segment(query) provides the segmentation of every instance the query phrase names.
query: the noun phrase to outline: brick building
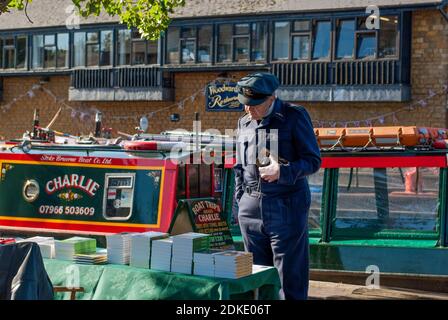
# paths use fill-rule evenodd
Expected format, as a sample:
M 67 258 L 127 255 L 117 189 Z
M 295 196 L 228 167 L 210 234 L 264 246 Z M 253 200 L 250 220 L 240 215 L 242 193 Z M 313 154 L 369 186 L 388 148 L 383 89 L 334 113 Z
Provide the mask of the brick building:
M 93 115 L 96 110 L 102 111 L 105 125 L 120 131 L 133 133 L 141 115 L 149 115 L 150 133 L 179 128 L 191 130 L 195 112 L 199 111 L 203 129 L 214 128 L 221 130 L 234 127 L 242 111 L 210 112 L 206 110 L 206 98 L 202 93 L 207 84 L 217 79 L 228 83 L 256 70 L 273 71 L 282 83 L 277 95 L 285 100 L 305 105 L 317 125 L 340 125 L 363 126 L 373 124 L 393 124 L 447 127 L 448 41 L 448 0 L 388 0 L 374 1 L 358 0 L 344 1 L 322 0 L 246 0 L 187 0 L 186 6 L 177 10 L 168 31 L 157 41 L 142 41 L 137 32 L 119 24 L 116 18 L 104 16 L 81 19 L 79 29 L 70 28 L 71 22 L 76 22 L 70 10 L 71 0 L 37 0 L 28 6 L 31 24 L 22 11 L 0 15 L 0 136 L 11 138 L 20 136 L 31 127 L 34 108 L 39 108 L 42 124 L 47 124 L 61 106 L 62 113 L 52 128 L 59 131 L 86 134 L 93 130 Z M 365 8 L 373 3 L 380 8 L 379 17 Z M 173 122 L 169 115 L 179 114 L 180 121 Z M 379 29 L 368 24 L 379 21 Z

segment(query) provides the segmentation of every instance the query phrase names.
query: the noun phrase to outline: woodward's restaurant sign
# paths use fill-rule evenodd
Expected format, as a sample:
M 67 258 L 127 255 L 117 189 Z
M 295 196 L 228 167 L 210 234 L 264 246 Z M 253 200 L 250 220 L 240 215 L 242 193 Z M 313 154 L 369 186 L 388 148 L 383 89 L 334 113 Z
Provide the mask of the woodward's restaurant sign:
M 226 84 L 222 83 L 216 84 L 209 84 L 206 89 L 206 111 L 240 111 L 244 110 L 244 106 L 238 101 L 237 84 L 235 83 L 230 83 Z

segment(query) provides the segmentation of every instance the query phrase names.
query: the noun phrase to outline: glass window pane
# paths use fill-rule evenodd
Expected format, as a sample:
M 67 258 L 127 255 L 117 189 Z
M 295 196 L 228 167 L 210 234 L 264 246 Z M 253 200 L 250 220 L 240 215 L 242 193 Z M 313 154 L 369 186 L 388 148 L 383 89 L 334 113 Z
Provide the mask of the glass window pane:
M 147 63 L 150 64 L 158 64 L 158 41 L 156 40 L 148 40 L 147 45 L 148 46 L 147 51 Z
M 181 40 L 182 60 L 181 62 L 184 63 L 194 63 L 195 61 L 195 40 Z
M 55 35 L 45 35 L 45 38 L 44 43 L 47 47 L 47 45 L 50 46 L 56 45 L 55 40 L 56 42 L 55 38 Z
M 85 44 L 86 46 L 85 40 L 85 36 L 86 36 L 84 32 L 76 32 L 74 35 L 74 66 L 77 67 L 85 66 Z
M 310 21 L 308 20 L 301 20 L 299 21 L 294 21 L 294 31 L 309 31 L 310 29 Z
M 294 36 L 293 39 L 293 60 L 305 60 L 309 59 L 309 36 Z
M 100 35 L 101 39 L 100 65 L 103 66 L 108 66 L 112 65 L 113 45 L 113 31 L 109 30 L 105 31 L 101 31 Z
M 58 34 L 57 37 L 57 67 L 60 68 L 65 68 L 69 67 L 69 53 L 68 55 L 69 47 L 69 37 L 68 33 L 64 33 L 62 34 Z
M 321 231 L 321 219 L 322 199 L 324 180 L 325 169 L 320 169 L 318 172 L 310 176 L 309 176 L 308 180 L 310 188 L 311 196 L 311 202 L 308 220 L 309 230 L 316 230 Z
M 167 56 L 166 58 L 168 63 L 173 64 L 178 64 L 179 62 L 179 32 L 180 32 L 179 28 L 168 28 L 167 41 Z
M 274 60 L 289 60 L 290 40 L 290 22 L 276 22 L 274 26 L 274 52 L 273 56 Z
M 181 38 L 196 38 L 196 28 L 192 27 L 185 27 L 181 28 Z
M 132 64 L 134 65 L 145 64 L 146 50 L 146 41 L 140 40 L 136 40 L 132 41 Z
M 240 38 L 235 38 L 235 61 L 238 62 L 244 62 L 249 61 L 249 38 L 247 37 L 238 37 Z
M 261 60 L 266 60 L 266 25 L 265 23 L 254 23 L 252 26 L 252 60 L 256 61 Z
M 235 35 L 245 35 L 249 34 L 249 24 L 236 24 L 235 27 Z
M 26 67 L 27 59 L 27 48 L 28 50 L 27 43 L 27 37 L 25 36 L 18 36 L 17 39 L 17 55 L 16 68 L 17 68 L 21 69 Z
M 366 238 L 382 231 L 419 231 L 433 233 L 437 232 L 439 177 L 439 168 L 380 168 L 376 169 L 368 168 L 354 168 L 352 169 L 340 169 L 339 174 L 337 208 L 335 224 L 335 233 L 339 236 L 353 238 Z
M 232 47 L 232 25 L 230 24 L 219 25 L 218 53 L 218 62 L 231 62 L 232 60 L 231 45 Z
M 88 44 L 87 47 L 87 66 L 98 66 L 99 64 L 99 45 L 97 44 Z
M 198 33 L 198 62 L 203 63 L 210 63 L 211 61 L 211 55 L 212 31 L 212 26 L 203 26 L 199 28 Z
M 131 50 L 131 31 L 129 30 L 119 30 L 118 33 L 118 44 L 117 48 L 118 52 L 117 57 L 117 64 L 120 65 L 129 65 L 131 62 L 130 52 Z
M 354 46 L 355 24 L 354 20 L 341 20 L 337 29 L 336 58 L 353 58 Z
M 87 35 L 87 43 L 92 44 L 97 44 L 98 42 L 98 32 L 88 32 Z
M 385 16 L 380 18 L 379 45 L 379 57 L 383 58 L 386 57 L 392 57 L 397 55 L 397 47 L 398 25 L 398 16 Z
M 369 58 L 373 58 L 375 57 L 376 49 L 376 38 L 375 34 L 371 33 L 366 33 L 368 34 L 358 34 L 358 40 L 357 38 L 358 43 L 357 48 L 357 57 L 358 59 Z
M 15 60 L 15 51 L 14 38 L 10 37 L 11 38 L 5 38 L 4 43 L 5 41 L 4 52 L 4 67 L 8 69 L 10 68 L 14 68 Z
M 43 35 L 36 35 L 34 36 L 33 37 L 33 57 L 32 68 L 34 69 L 43 68 L 43 56 L 44 58 L 43 45 L 44 39 Z
M 56 66 L 56 46 L 45 46 L 44 49 L 44 68 L 55 68 Z
M 331 21 L 320 21 L 316 23 L 314 35 L 313 44 L 313 59 L 319 59 L 328 58 L 330 53 L 331 35 Z

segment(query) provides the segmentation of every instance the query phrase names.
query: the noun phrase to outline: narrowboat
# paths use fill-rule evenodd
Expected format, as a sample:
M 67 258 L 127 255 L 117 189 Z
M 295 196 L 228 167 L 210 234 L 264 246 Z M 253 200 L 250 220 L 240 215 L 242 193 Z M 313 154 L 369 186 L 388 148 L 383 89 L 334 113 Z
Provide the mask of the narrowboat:
M 230 226 L 235 243 L 241 245 L 233 191 L 233 171 L 235 143 L 232 139 L 217 143 L 223 147 L 219 163 L 204 162 L 205 147 L 214 143 L 216 137 L 192 133 L 184 134 L 166 132 L 161 134 L 137 134 L 130 141 L 92 138 L 67 143 L 67 137 L 63 142 L 26 139 L 4 142 L 0 148 L 0 227 L 3 234 L 10 232 L 105 235 L 120 232 L 138 232 L 150 230 L 168 232 L 176 228 L 174 223 L 183 204 L 203 199 L 212 199 L 219 205 L 221 217 Z M 364 275 L 377 269 L 383 276 L 394 275 L 432 279 L 432 285 L 439 284 L 448 292 L 448 223 L 448 195 L 447 134 L 445 129 L 395 126 L 372 128 L 316 128 L 315 133 L 322 152 L 322 165 L 319 171 L 308 178 L 312 196 L 311 210 L 309 214 L 310 262 L 315 278 L 347 279 L 351 274 Z M 180 152 L 172 153 L 173 146 L 176 142 L 188 145 Z M 201 137 L 199 144 L 190 143 Z M 200 162 L 192 161 L 199 156 Z

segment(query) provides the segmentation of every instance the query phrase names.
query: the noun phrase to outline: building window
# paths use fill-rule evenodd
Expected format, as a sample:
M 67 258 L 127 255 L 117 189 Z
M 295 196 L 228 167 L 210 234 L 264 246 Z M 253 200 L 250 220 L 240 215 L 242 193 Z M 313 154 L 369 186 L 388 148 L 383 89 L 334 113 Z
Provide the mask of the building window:
M 396 57 L 398 53 L 397 51 L 398 35 L 398 16 L 384 16 L 380 18 L 379 43 L 379 47 L 378 56 L 381 58 Z
M 111 66 L 113 62 L 113 31 L 109 30 L 105 30 L 107 31 L 101 31 L 100 34 L 101 39 L 100 60 L 100 65 L 103 66 Z
M 178 64 L 179 62 L 180 55 L 179 54 L 179 28 L 175 27 L 171 28 L 168 28 L 167 37 L 167 63 L 172 64 Z
M 313 43 L 313 56 L 312 54 L 313 59 L 327 59 L 330 57 L 331 37 L 331 21 L 317 21 L 314 26 Z
M 336 51 L 335 55 L 337 59 L 352 59 L 354 55 L 355 30 L 355 20 L 338 20 L 336 30 Z
M 131 64 L 131 31 L 129 30 L 119 30 L 118 33 L 118 44 L 117 48 L 118 52 L 117 57 L 117 64 L 120 65 L 127 65 Z
M 232 45 L 232 25 L 230 24 L 222 24 L 224 25 L 219 25 L 218 48 L 218 54 L 217 61 L 220 62 L 232 62 L 232 55 L 231 51 Z
M 308 60 L 310 53 L 311 25 L 309 20 L 301 20 L 299 21 L 294 21 L 293 28 L 291 36 L 292 36 L 292 60 Z
M 275 22 L 274 27 L 274 49 L 273 60 L 289 60 L 290 44 L 290 22 Z
M 74 67 L 112 66 L 113 50 L 113 30 L 101 30 L 103 31 L 85 32 L 76 32 L 74 35 Z
M 99 44 L 99 39 L 98 32 L 88 32 L 87 34 L 86 49 L 86 53 L 87 55 L 86 60 L 86 64 L 88 67 L 93 66 L 98 66 L 99 64 L 99 51 L 100 53 Z
M 68 68 L 69 66 L 69 34 L 67 33 L 62 33 L 57 35 L 57 68 Z
M 250 50 L 249 46 L 250 34 L 249 35 L 250 29 L 249 24 L 235 24 L 234 37 L 233 42 L 234 40 L 234 61 L 239 62 L 246 62 L 250 61 L 249 50 Z
M 211 63 L 211 59 L 212 53 L 211 49 L 212 47 L 212 41 L 213 29 L 211 25 L 206 25 L 208 26 L 203 26 L 198 28 L 198 62 L 201 63 Z
M 54 34 L 50 35 L 45 35 L 44 38 L 44 68 L 56 68 L 56 38 Z
M 157 63 L 158 41 L 149 41 L 142 39 L 140 33 L 134 29 L 134 31 L 128 30 L 118 30 L 118 42 L 117 65 L 138 65 L 153 64 Z
M 27 62 L 27 55 L 28 45 L 27 36 L 17 36 L 16 39 L 17 54 L 16 61 L 16 68 L 18 69 L 22 69 L 26 68 Z
M 267 32 L 265 23 L 253 23 L 252 26 L 252 61 L 265 61 L 266 59 L 266 36 Z
M 196 28 L 191 27 L 187 27 L 186 29 L 184 26 L 181 30 L 180 44 L 181 50 L 181 63 L 194 63 L 196 60 Z
M 28 45 L 27 36 L 23 35 L 19 35 L 15 36 L 8 36 L 1 38 L 0 45 L 0 68 L 7 69 L 26 69 L 27 65 L 27 52 L 28 50 L 27 43 Z
M 81 67 L 85 66 L 85 61 L 86 56 L 85 52 L 86 40 L 86 33 L 84 32 L 76 32 L 74 35 L 74 67 Z
M 266 59 L 266 52 L 265 48 L 266 44 L 266 24 L 261 22 L 262 23 L 249 23 L 227 24 L 222 24 L 218 26 L 218 48 L 217 61 L 222 63 L 239 62 L 261 61 Z
M 366 21 L 367 17 L 357 18 L 357 22 L 356 43 L 356 59 L 369 59 L 376 58 L 377 54 L 377 32 L 374 30 L 368 29 L 366 25 Z

